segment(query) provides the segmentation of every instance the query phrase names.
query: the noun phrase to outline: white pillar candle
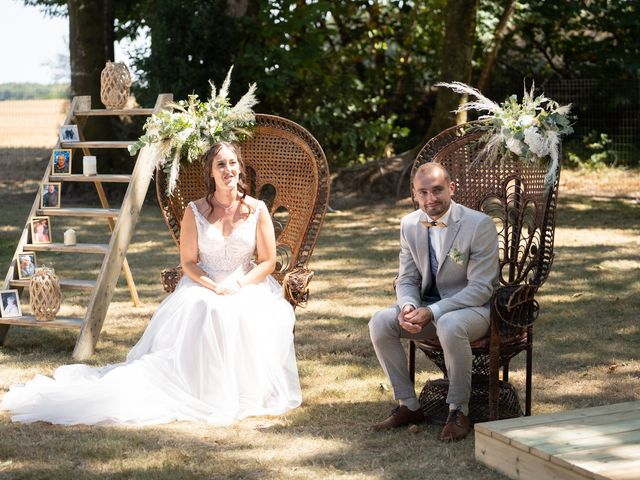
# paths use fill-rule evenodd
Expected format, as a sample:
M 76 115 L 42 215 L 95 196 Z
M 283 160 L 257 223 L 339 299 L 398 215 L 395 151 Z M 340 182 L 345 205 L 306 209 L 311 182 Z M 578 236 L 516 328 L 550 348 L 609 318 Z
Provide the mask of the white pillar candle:
M 92 175 L 97 175 L 97 170 L 96 157 L 94 156 L 83 156 L 83 175 L 87 176 Z
M 76 244 L 76 232 L 72 229 L 70 228 L 64 232 L 64 245 L 72 246 Z

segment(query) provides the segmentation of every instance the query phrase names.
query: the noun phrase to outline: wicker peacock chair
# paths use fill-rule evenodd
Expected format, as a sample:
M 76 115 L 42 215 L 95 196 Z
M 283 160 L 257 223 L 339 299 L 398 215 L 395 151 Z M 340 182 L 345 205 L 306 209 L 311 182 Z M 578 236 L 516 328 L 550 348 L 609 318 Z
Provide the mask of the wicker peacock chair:
M 538 314 L 538 303 L 534 297 L 547 278 L 552 264 L 556 207 L 560 167 L 556 171 L 555 181 L 550 188 L 545 187 L 546 168 L 514 159 L 490 165 L 481 161 L 474 162 L 483 146 L 479 140 L 482 134 L 468 123 L 444 130 L 426 144 L 416 158 L 412 171 L 412 177 L 418 167 L 427 162 L 438 162 L 446 167 L 456 185 L 455 202 L 485 213 L 494 219 L 498 233 L 500 264 L 500 285 L 490 300 L 491 306 L 490 330 L 486 337 L 471 344 L 474 355 L 470 415 L 474 422 L 519 416 L 523 414 L 516 390 L 509 382 L 509 361 L 522 351 L 526 351 L 525 415 L 531 415 L 533 324 Z M 445 402 L 448 386 L 443 352 L 439 342 L 435 340 L 410 342 L 409 365 L 412 380 L 415 374 L 415 350 L 416 346 L 443 371 L 444 379 L 428 382 L 422 390 L 420 400 L 426 416 L 436 421 L 446 418 L 448 408 Z
M 252 137 L 241 145 L 241 153 L 246 167 L 248 194 L 265 201 L 273 218 L 276 232 L 278 263 L 273 276 L 282 284 L 286 298 L 294 307 L 306 301 L 308 294 L 308 284 L 313 274 L 307 267 L 318 237 L 328 203 L 330 182 L 327 162 L 321 146 L 309 132 L 294 122 L 276 116 L 257 114 L 255 131 Z M 188 203 L 205 195 L 206 191 L 203 181 L 202 163 L 195 162 L 181 169 L 177 185 L 171 197 L 166 194 L 167 175 L 158 168 L 156 186 L 158 199 L 167 225 L 178 246 L 180 239 L 180 223 Z M 174 291 L 182 273 L 178 267 L 162 270 L 163 288 L 168 292 Z

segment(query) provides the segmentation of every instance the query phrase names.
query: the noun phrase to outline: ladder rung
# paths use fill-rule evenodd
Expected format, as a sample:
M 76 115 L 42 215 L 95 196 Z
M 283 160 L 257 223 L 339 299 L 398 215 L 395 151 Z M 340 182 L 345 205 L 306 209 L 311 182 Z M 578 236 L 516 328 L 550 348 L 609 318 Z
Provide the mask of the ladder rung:
M 126 148 L 131 145 L 132 145 L 136 142 L 132 140 L 130 141 L 85 141 L 65 142 L 61 142 L 61 148 L 98 148 L 96 149 L 105 148 Z
M 119 215 L 119 209 L 86 208 L 46 208 L 46 209 L 37 209 L 37 215 L 61 216 L 66 217 L 104 217 L 113 218 Z
M 91 290 L 96 286 L 96 281 L 92 280 L 61 279 L 60 280 L 60 287 L 68 289 Z M 28 288 L 30 281 L 29 279 L 16 279 L 10 281 L 10 286 L 15 287 Z
M 22 316 L 20 317 L 16 317 L 0 318 L 0 324 L 18 325 L 27 326 L 36 326 L 58 328 L 81 328 L 84 322 L 81 318 L 61 317 L 55 318 L 51 321 L 45 321 L 41 322 L 36 320 L 34 316 Z
M 48 180 L 59 182 L 112 182 L 129 183 L 132 175 L 120 174 L 101 174 L 88 176 L 77 174 L 73 174 L 71 175 L 50 175 Z
M 154 112 L 152 108 L 135 108 L 133 109 L 114 109 L 110 110 L 106 109 L 94 109 L 82 111 L 78 111 L 74 112 L 75 116 L 119 116 L 150 115 Z
M 65 245 L 62 243 L 51 243 L 47 244 L 25 244 L 22 251 L 47 251 L 56 252 L 79 253 L 87 253 L 106 254 L 108 251 L 108 244 L 87 244 Z

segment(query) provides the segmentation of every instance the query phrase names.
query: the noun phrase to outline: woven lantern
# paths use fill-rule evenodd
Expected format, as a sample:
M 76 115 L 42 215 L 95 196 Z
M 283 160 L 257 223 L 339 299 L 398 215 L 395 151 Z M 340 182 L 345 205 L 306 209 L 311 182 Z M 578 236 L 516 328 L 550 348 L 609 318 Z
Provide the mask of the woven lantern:
M 29 287 L 30 301 L 31 308 L 37 321 L 52 321 L 60 308 L 62 298 L 59 280 L 53 268 L 47 267 L 38 267 L 31 278 Z
M 115 63 L 108 61 L 101 73 L 101 102 L 109 109 L 116 109 L 123 108 L 126 104 L 129 97 L 131 82 L 130 72 L 124 63 Z

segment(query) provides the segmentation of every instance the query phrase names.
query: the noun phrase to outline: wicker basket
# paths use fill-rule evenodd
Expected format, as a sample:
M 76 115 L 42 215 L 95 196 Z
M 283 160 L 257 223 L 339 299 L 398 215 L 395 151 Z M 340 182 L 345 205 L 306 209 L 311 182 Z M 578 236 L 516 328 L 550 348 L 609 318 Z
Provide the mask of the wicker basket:
M 31 308 L 37 321 L 45 322 L 53 320 L 60 307 L 62 298 L 59 280 L 53 268 L 47 267 L 38 267 L 31 278 L 29 287 L 30 301 Z
M 107 62 L 105 67 L 101 73 L 101 102 L 109 109 L 116 109 L 123 108 L 126 104 L 129 97 L 131 83 L 131 79 L 129 71 L 125 64 L 119 63 Z

